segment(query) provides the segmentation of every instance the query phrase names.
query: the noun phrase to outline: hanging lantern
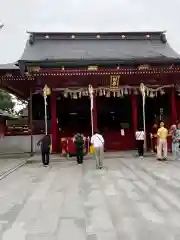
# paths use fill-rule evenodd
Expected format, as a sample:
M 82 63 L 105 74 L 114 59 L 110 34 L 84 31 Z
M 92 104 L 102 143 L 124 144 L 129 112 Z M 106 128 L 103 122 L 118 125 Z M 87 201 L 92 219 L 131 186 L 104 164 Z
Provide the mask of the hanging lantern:
M 105 88 L 103 91 L 103 94 L 105 97 L 106 93 Z
M 155 94 L 156 98 L 158 96 L 158 92 L 156 90 Z
M 164 89 L 161 89 L 160 91 L 160 95 L 164 95 L 165 93 Z
M 109 98 L 110 98 L 111 95 L 109 90 L 106 94 L 106 97 Z
M 78 99 L 77 93 L 75 91 L 73 94 L 73 99 Z
M 124 90 L 124 94 L 127 95 L 128 95 L 128 89 L 126 87 Z
M 113 92 L 113 97 L 116 97 L 116 92 Z
M 103 92 L 102 89 L 100 89 L 99 94 L 99 96 L 103 96 Z
M 79 98 L 81 98 L 82 94 L 81 96 L 81 92 L 79 92 L 78 96 L 79 94 Z
M 150 97 L 153 98 L 154 98 L 154 94 L 152 90 L 150 93 Z
M 68 98 L 68 92 L 66 91 L 64 91 L 64 97 L 67 98 Z

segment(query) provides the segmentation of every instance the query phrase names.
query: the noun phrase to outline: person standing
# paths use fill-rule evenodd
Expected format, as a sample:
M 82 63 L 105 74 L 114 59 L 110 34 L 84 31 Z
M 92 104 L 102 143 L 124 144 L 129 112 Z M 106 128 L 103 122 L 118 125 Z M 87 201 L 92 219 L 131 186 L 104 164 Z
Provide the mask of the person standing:
M 84 155 L 83 152 L 84 144 L 84 140 L 83 136 L 79 133 L 77 134 L 76 135 L 74 139 L 74 142 L 76 146 L 76 150 L 77 164 L 81 164 L 83 163 L 83 159 Z
M 179 159 L 180 157 L 180 123 L 178 123 L 176 128 L 176 125 L 172 125 L 170 132 L 170 133 L 172 137 L 172 153 L 174 160 Z
M 160 160 L 167 160 L 167 143 L 168 131 L 164 126 L 164 122 L 161 122 L 160 125 L 160 127 L 157 132 L 157 159 Z M 162 154 L 163 151 L 163 156 Z
M 91 144 L 93 144 L 95 157 L 96 159 L 96 167 L 97 169 L 101 169 L 103 168 L 103 164 L 104 150 L 104 139 L 102 135 L 98 133 L 98 131 L 97 131 L 93 133 L 95 134 L 91 137 Z
M 176 155 L 177 151 L 177 144 L 179 148 L 179 144 L 177 140 L 176 135 L 177 128 L 175 124 L 171 126 L 170 131 L 171 132 L 169 132 L 172 137 L 172 154 L 174 159 L 176 159 L 177 155 L 176 157 L 177 153 Z
M 152 129 L 152 133 L 150 135 L 152 143 L 152 149 L 154 153 L 157 153 L 157 132 L 158 128 L 157 124 L 154 124 Z
M 45 135 L 42 139 L 38 141 L 37 145 L 40 146 L 41 146 L 42 164 L 43 162 L 44 167 L 47 167 L 49 164 L 50 155 L 50 151 L 51 139 L 49 135 Z
M 138 152 L 139 155 L 142 159 L 144 155 L 144 132 L 143 130 L 139 128 L 136 132 L 135 135 L 137 144 Z
M 176 135 L 177 142 L 176 147 L 176 155 L 179 161 L 180 155 L 180 123 L 177 124 Z

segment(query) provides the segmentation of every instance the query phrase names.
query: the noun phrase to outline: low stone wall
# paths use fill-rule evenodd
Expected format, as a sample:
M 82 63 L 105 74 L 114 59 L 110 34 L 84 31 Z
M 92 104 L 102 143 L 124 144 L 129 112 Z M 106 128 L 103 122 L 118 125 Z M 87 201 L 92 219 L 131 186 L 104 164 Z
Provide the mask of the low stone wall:
M 0 140 L 0 153 L 27 153 L 31 151 L 31 136 L 29 135 L 25 135 L 27 136 L 6 136 L 1 139 Z M 37 142 L 44 136 L 42 135 L 33 135 L 33 151 L 36 152 L 40 152 L 40 148 L 37 147 Z

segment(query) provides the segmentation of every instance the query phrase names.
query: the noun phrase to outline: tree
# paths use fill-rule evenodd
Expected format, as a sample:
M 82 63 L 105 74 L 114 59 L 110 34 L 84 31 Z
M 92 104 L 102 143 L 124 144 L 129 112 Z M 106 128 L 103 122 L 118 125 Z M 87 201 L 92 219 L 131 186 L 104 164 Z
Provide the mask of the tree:
M 12 99 L 11 95 L 7 92 L 1 89 L 0 90 L 0 109 L 6 111 L 10 113 L 13 113 L 14 112 L 14 108 L 15 104 Z
M 14 110 L 14 114 L 17 116 L 22 117 L 22 116 L 24 112 L 27 108 L 27 106 L 28 102 L 25 100 L 20 99 L 17 97 L 13 96 L 13 99 L 12 97 L 14 104 L 15 102 Z

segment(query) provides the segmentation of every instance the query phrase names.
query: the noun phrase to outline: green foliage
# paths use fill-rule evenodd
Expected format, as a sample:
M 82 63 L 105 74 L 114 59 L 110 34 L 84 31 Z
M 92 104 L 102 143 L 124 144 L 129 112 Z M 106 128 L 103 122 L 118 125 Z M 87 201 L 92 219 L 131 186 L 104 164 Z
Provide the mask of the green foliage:
M 0 90 L 0 109 L 6 111 L 10 112 L 8 113 L 13 113 L 14 109 L 14 106 L 15 104 L 12 99 L 11 95 L 7 92 L 1 89 Z

